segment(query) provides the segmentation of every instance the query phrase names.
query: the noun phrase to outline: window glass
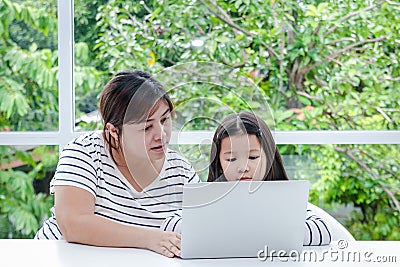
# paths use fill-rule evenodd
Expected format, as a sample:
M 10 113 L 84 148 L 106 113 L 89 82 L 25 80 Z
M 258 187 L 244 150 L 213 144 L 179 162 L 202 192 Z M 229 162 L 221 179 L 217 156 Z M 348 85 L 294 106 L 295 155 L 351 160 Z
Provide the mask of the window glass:
M 278 145 L 279 152 L 282 156 L 287 174 L 290 179 L 296 179 L 309 180 L 311 185 L 309 197 L 310 202 L 324 209 L 345 225 L 357 240 L 400 240 L 400 232 L 398 228 L 400 215 L 399 207 L 400 195 L 400 145 Z M 207 180 L 210 150 L 211 145 L 170 145 L 171 148 L 183 154 L 192 164 L 203 181 Z
M 273 113 L 277 130 L 396 130 L 399 126 L 399 105 L 400 93 L 398 89 L 400 73 L 398 41 L 400 37 L 400 17 L 397 3 L 391 2 L 370 6 L 369 2 L 357 1 L 351 4 L 341 1 L 330 1 L 323 3 L 312 1 L 305 3 L 293 0 L 276 3 L 272 1 L 256 1 L 246 5 L 243 1 L 217 1 L 200 5 L 193 1 L 174 1 L 166 3 L 162 1 L 101 1 L 75 0 L 75 51 L 76 61 L 75 78 L 77 106 L 77 118 L 95 109 L 96 98 L 101 87 L 109 78 L 111 73 L 126 69 L 141 69 L 156 74 L 170 67 L 174 68 L 175 84 L 186 75 L 196 81 L 203 73 L 205 63 L 209 63 L 210 68 L 220 65 L 234 73 L 238 72 L 252 82 L 265 97 L 265 102 L 257 101 L 258 106 L 268 104 Z M 192 83 L 181 87 L 182 94 L 176 93 L 178 103 L 194 96 L 220 99 L 230 107 L 237 105 L 226 92 L 226 86 L 212 89 Z M 235 92 L 241 92 L 243 81 L 232 75 L 228 80 Z M 219 111 L 214 104 L 200 111 L 206 116 Z M 203 62 L 201 67 L 188 62 Z M 107 78 L 101 80 L 100 75 L 105 74 Z M 341 20 L 341 28 L 336 24 Z M 214 75 L 221 73 L 217 69 Z
M 17 239 L 22 238 L 33 238 L 43 221 L 50 216 L 50 209 L 54 204 L 52 195 L 49 195 L 49 183 L 54 174 L 58 160 L 58 146 L 0 146 L 0 238 L 13 238 Z
M 1 1 L 0 15 L 1 19 L 0 24 L 0 77 L 0 131 L 46 131 L 58 129 L 58 104 L 57 33 L 57 0 L 22 1 Z

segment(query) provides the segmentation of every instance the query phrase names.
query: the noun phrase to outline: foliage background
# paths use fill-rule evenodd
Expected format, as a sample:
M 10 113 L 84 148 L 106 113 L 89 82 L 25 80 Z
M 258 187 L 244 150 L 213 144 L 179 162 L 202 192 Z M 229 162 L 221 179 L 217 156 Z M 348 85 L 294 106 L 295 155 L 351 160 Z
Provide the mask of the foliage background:
M 214 129 L 218 114 L 222 116 L 220 105 L 213 105 L 212 98 L 235 110 L 246 108 L 260 109 L 260 96 L 254 98 L 253 91 L 260 91 L 274 119 L 273 128 L 280 130 L 398 130 L 400 109 L 400 68 L 398 60 L 400 56 L 400 4 L 396 1 L 353 1 L 233 0 L 226 1 L 208 0 L 189 1 L 185 0 L 143 1 L 103 0 L 75 0 L 75 82 L 77 117 L 96 109 L 98 95 L 102 87 L 112 74 L 123 69 L 142 69 L 157 75 L 162 69 L 166 83 L 193 78 L 204 82 L 180 86 L 171 92 L 180 110 L 179 118 L 184 121 L 200 115 L 211 119 L 192 120 L 185 129 Z M 20 1 L 0 0 L 0 131 L 55 130 L 58 124 L 57 55 L 57 28 L 56 1 Z M 305 158 L 309 161 L 295 163 L 299 169 L 309 162 L 316 164 L 318 179 L 312 182 L 311 201 L 319 205 L 334 207 L 347 204 L 356 208 L 344 223 L 357 239 L 400 240 L 400 203 L 400 154 L 398 145 L 351 145 L 279 145 L 281 154 Z M 35 152 L 17 152 L 14 148 L 2 147 L 0 152 L 2 165 L 19 158 L 32 167 L 24 172 L 12 169 L 0 170 L 0 221 L 5 237 L 31 237 L 45 216 L 52 199 L 40 194 L 35 194 L 30 186 L 33 180 L 41 178 L 39 173 L 55 167 L 57 151 L 50 147 L 40 148 L 51 159 L 38 162 L 33 160 Z M 217 71 L 210 77 L 211 70 L 188 62 L 212 62 L 236 73 L 230 76 Z M 207 159 L 207 148 L 184 148 L 186 155 L 197 155 L 201 162 Z M 239 92 L 247 103 L 237 102 L 237 96 L 229 92 Z M 223 86 L 211 83 L 221 76 L 225 77 Z M 193 40 L 200 40 L 205 44 L 197 48 L 193 45 Z M 307 178 L 300 172 L 294 172 L 292 178 Z M 196 104 L 197 109 L 186 109 L 185 103 Z M 14 206 L 9 201 L 18 195 Z M 167 66 L 176 72 L 165 72 Z M 88 128 L 97 125 L 81 125 Z

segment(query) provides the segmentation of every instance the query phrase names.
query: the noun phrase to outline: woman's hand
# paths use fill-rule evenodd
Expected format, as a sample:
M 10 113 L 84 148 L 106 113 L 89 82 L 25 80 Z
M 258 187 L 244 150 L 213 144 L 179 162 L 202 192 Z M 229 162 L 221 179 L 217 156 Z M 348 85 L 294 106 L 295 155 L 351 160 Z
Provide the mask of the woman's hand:
M 147 241 L 146 248 L 160 254 L 168 257 L 172 257 L 176 256 L 180 257 L 181 236 L 179 233 L 171 232 L 166 232 L 158 230 L 152 230 L 148 236 Z

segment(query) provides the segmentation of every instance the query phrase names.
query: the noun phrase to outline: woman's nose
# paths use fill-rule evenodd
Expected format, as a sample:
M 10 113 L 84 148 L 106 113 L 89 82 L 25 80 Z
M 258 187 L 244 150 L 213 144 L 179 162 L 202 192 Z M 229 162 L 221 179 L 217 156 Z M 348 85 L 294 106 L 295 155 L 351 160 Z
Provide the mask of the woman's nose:
M 159 140 L 165 137 L 166 135 L 165 127 L 161 123 L 156 126 L 155 127 L 154 139 L 157 140 Z

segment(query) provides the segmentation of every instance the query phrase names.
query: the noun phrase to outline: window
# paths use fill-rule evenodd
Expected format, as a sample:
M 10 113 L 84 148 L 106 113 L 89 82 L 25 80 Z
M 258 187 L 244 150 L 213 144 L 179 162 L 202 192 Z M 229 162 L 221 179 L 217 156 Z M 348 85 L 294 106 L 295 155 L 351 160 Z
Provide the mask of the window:
M 178 6 L 162 6 L 160 1 L 115 1 L 115 6 L 104 0 L 95 1 L 81 0 L 49 1 L 0 1 L 0 7 L 4 7 L 15 17 L 9 35 L 1 35 L 20 45 L 7 50 L 2 59 L 0 83 L 0 121 L 12 122 L 15 128 L 0 127 L 0 146 L 63 146 L 83 131 L 96 129 L 100 117 L 96 113 L 97 97 L 109 75 L 117 70 L 139 68 L 150 70 L 171 67 L 155 74 L 171 91 L 173 98 L 178 99 L 177 108 L 178 112 L 171 144 L 188 157 L 200 171 L 203 178 L 206 174 L 207 153 L 218 118 L 232 111 L 226 107 L 242 108 L 249 104 L 273 126 L 276 141 L 293 178 L 303 178 L 301 168 L 297 171 L 290 168 L 292 162 L 298 162 L 295 166 L 309 164 L 310 156 L 317 147 L 322 148 L 319 153 L 328 159 L 332 149 L 350 160 L 355 173 L 364 173 L 374 186 L 376 174 L 381 186 L 382 165 L 386 168 L 385 177 L 397 177 L 399 162 L 385 165 L 393 159 L 400 143 L 399 116 L 399 51 L 398 8 L 394 2 L 370 6 L 364 1 L 353 1 L 352 15 L 342 22 L 345 27 L 338 28 L 336 22 L 349 12 L 348 5 L 335 0 L 318 7 L 306 7 L 295 1 L 268 9 L 275 1 L 256 1 L 247 7 L 241 1 L 224 3 L 224 8 L 236 11 L 226 15 L 239 16 L 230 20 L 222 19 L 212 6 L 185 4 Z M 33 95 L 31 101 L 44 106 L 49 102 L 58 103 L 58 109 L 49 107 L 43 113 L 28 110 L 24 93 Z M 374 159 L 374 150 L 389 154 L 381 164 L 369 165 Z M 303 74 L 296 78 L 295 65 L 310 64 Z M 322 40 L 313 32 L 325 26 L 326 34 L 333 34 Z M 300 16 L 293 18 L 284 10 L 290 7 Z M 204 107 L 214 107 L 213 114 L 201 114 Z M 341 58 L 331 57 L 335 48 L 343 52 Z M 292 27 L 297 27 L 298 38 L 291 38 Z M 40 125 L 31 123 L 33 117 L 42 119 Z M 30 25 L 31 32 L 24 33 L 25 25 Z M 45 89 L 39 94 L 34 89 L 39 86 Z M 35 17 L 29 16 L 28 8 L 34 10 Z M 13 75 L 22 70 L 26 76 Z M 214 75 L 207 80 L 202 79 L 210 73 Z M 262 12 L 258 10 L 272 10 L 277 13 Z M 373 65 L 390 66 L 380 69 Z M 247 16 L 256 10 L 257 16 Z M 19 50 L 22 46 L 30 53 Z M 387 29 L 394 29 L 386 36 Z M 340 155 L 337 162 L 344 162 Z M 380 27 L 381 23 L 392 27 Z M 322 53 L 318 54 L 318 49 L 325 49 Z M 34 74 L 34 83 L 29 83 Z M 394 206 L 400 205 L 393 199 Z M 58 36 L 54 31 L 58 27 Z M 212 94 L 215 89 L 219 94 Z

